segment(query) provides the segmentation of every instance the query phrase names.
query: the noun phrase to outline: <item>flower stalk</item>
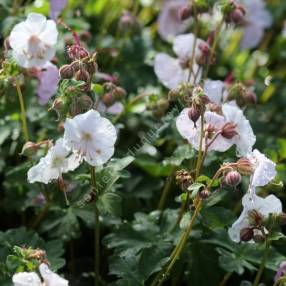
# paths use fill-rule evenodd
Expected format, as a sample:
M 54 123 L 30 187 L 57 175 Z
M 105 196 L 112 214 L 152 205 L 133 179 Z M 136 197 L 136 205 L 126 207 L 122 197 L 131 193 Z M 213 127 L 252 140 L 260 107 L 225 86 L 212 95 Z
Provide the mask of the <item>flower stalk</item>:
M 28 128 L 27 129 L 26 113 L 25 106 L 23 96 L 19 82 L 17 78 L 16 77 L 14 81 L 16 88 L 17 94 L 19 99 L 21 114 L 22 128 L 25 142 L 27 142 L 29 141 Z

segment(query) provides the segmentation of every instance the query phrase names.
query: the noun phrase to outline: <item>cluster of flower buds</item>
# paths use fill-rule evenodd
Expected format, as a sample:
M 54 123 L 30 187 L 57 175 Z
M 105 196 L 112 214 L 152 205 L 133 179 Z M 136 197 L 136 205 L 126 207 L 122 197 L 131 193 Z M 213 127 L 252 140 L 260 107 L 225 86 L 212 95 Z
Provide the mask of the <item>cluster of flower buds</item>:
M 97 71 L 96 52 L 91 55 L 89 53 L 85 48 L 76 44 L 69 47 L 67 51 L 68 56 L 73 61 L 69 64 L 63 65 L 60 69 L 60 73 L 61 79 L 74 79 L 78 81 L 82 81 L 86 83 L 82 87 L 83 91 L 89 91 L 91 86 L 91 80 L 93 76 Z
M 209 7 L 207 1 L 198 0 L 194 0 L 193 2 L 192 0 L 192 4 L 187 4 L 180 9 L 179 12 L 179 19 L 182 21 L 186 20 L 191 17 L 195 16 L 199 14 L 207 12 Z
M 223 10 L 225 17 L 227 23 L 232 23 L 236 25 L 240 24 L 243 22 L 246 12 L 243 6 L 238 3 L 234 0 L 228 0 L 223 7 Z
M 103 84 L 103 88 L 104 90 L 101 100 L 102 98 L 102 102 L 108 107 L 112 106 L 116 101 L 119 101 L 126 96 L 126 90 L 121 87 L 116 85 L 112 82 L 107 82 Z
M 193 179 L 190 173 L 186 170 L 183 169 L 176 172 L 176 182 L 180 187 L 182 191 L 186 191 L 191 184 L 193 183 Z
M 247 105 L 254 104 L 256 103 L 257 99 L 255 93 L 249 88 L 248 88 L 243 84 L 239 82 L 237 82 L 230 86 L 228 90 L 229 93 L 228 98 L 230 100 L 235 100 L 240 107 Z

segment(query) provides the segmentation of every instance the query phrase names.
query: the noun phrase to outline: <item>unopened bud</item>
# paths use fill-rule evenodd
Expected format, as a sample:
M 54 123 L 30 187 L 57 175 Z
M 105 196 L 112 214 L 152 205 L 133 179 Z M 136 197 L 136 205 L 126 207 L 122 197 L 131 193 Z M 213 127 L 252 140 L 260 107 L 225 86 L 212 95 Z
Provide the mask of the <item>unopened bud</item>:
M 84 58 L 89 56 L 89 54 L 87 50 L 81 46 L 77 45 L 73 45 L 69 47 L 67 52 L 69 57 L 73 60 L 76 60 Z
M 82 69 L 78 71 L 75 74 L 75 79 L 79 81 L 89 82 L 90 78 L 90 76 L 88 72 L 86 70 Z
M 156 107 L 160 110 L 165 111 L 169 108 L 169 104 L 168 100 L 167 100 L 163 98 L 162 98 L 158 100 L 156 105 L 157 105 Z
M 191 17 L 193 12 L 192 10 L 192 6 L 190 5 L 186 5 L 182 7 L 179 11 L 179 18 L 182 22 L 183 21 Z
M 201 115 L 201 113 L 199 107 L 195 105 L 191 105 L 193 106 L 190 108 L 188 112 L 188 116 L 190 119 L 191 120 L 194 122 L 195 125 Z
M 173 88 L 175 89 L 171 89 L 168 94 L 168 99 L 169 101 L 173 101 L 177 100 L 177 99 L 180 95 L 180 90 L 177 88 Z
M 237 161 L 236 165 L 237 163 L 237 170 L 243 175 L 249 176 L 253 173 L 254 169 L 254 167 L 250 160 L 246 158 L 241 158 Z
M 208 43 L 206 42 L 202 42 L 198 45 L 199 51 L 199 53 L 197 53 L 196 58 L 196 62 L 200 65 L 204 65 L 210 63 L 210 64 L 214 64 L 215 60 L 215 58 L 213 54 L 211 56 L 211 49 Z
M 111 92 L 107 93 L 105 93 L 102 98 L 102 100 L 105 105 L 109 107 L 110 106 L 114 103 L 114 98 Z
M 236 130 L 236 124 L 231 123 L 233 122 L 229 122 L 225 124 L 222 128 L 221 134 L 224 138 L 229 139 L 231 139 L 238 134 Z
M 25 156 L 29 157 L 33 155 L 38 151 L 39 147 L 40 146 L 36 143 L 32 142 L 28 141 L 30 142 L 26 142 L 23 147 L 21 153 L 21 155 L 25 155 Z
M 189 186 L 193 183 L 193 179 L 190 173 L 187 171 L 183 169 L 176 172 L 176 181 L 179 186 L 180 186 L 183 191 L 186 191 Z
M 256 94 L 253 91 L 249 90 L 244 94 L 244 99 L 246 104 L 256 104 L 257 102 L 257 98 Z
M 113 92 L 113 96 L 114 94 L 115 99 L 119 100 L 126 96 L 126 92 L 125 89 L 124 89 L 121 87 L 116 87 Z
M 82 111 L 86 111 L 90 109 L 91 108 L 93 104 L 93 100 L 87 95 L 81 95 L 78 100 L 78 102 L 82 110 Z
M 251 240 L 251 238 L 252 240 L 254 236 L 254 232 L 252 228 L 248 227 L 241 229 L 240 234 L 240 240 L 244 242 L 247 242 Z
M 236 187 L 241 181 L 241 175 L 236 171 L 229 171 L 229 173 L 228 171 L 224 177 L 223 182 L 229 186 L 231 186 Z
M 92 76 L 93 74 L 97 72 L 98 66 L 96 62 L 94 61 L 90 62 L 86 64 L 86 69 L 88 73 Z
M 237 6 L 230 14 L 231 23 L 232 21 L 235 24 L 240 24 L 243 20 L 245 15 L 245 11 L 243 7 L 241 6 Z
M 208 189 L 202 189 L 204 190 L 200 191 L 199 195 L 201 197 L 199 198 L 206 199 L 209 197 L 210 193 Z
M 61 79 L 71 79 L 73 77 L 74 73 L 74 71 L 71 65 L 65 64 L 67 65 L 63 65 L 60 69 L 59 72 Z
M 253 236 L 253 240 L 257 243 L 260 243 L 265 241 L 265 236 L 261 234 L 256 234 Z

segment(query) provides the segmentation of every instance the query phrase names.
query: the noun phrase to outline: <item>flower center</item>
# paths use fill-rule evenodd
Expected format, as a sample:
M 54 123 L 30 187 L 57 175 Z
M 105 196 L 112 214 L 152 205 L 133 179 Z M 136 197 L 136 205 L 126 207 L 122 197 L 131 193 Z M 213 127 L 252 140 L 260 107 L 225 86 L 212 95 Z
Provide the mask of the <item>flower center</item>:
M 57 168 L 61 166 L 63 162 L 63 158 L 60 156 L 56 156 L 53 158 L 52 165 L 53 167 Z
M 89 133 L 83 133 L 82 136 L 82 140 L 87 141 L 91 141 L 92 139 L 92 135 Z
M 39 38 L 38 36 L 34 35 L 33 35 L 29 38 L 28 43 L 27 51 L 24 51 L 27 55 L 28 56 L 32 59 L 32 58 L 36 58 L 40 59 L 44 58 L 44 54 L 47 46 L 45 46 Z

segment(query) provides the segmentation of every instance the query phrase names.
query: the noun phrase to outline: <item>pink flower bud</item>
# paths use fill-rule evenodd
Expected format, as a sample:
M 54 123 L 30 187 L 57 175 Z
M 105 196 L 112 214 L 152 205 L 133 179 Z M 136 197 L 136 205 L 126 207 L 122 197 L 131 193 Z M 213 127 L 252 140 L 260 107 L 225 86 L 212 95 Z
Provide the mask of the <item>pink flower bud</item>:
M 36 153 L 39 149 L 39 145 L 37 143 L 31 142 L 30 141 L 25 143 L 22 149 L 21 155 L 24 155 L 28 157 L 33 155 L 36 154 Z
M 241 175 L 236 171 L 230 171 L 228 172 L 227 172 L 223 179 L 223 181 L 226 185 L 236 187 L 241 181 Z
M 208 189 L 202 189 L 204 190 L 200 191 L 199 195 L 201 199 L 207 199 L 210 195 L 210 193 Z
M 193 13 L 191 5 L 186 5 L 182 7 L 179 11 L 179 18 L 182 22 L 183 21 L 191 17 L 192 15 L 192 11 Z
M 188 115 L 191 121 L 192 120 L 195 124 L 199 118 L 201 114 L 200 115 L 200 110 L 198 106 L 194 105 L 193 104 L 188 113 Z
M 250 160 L 246 158 L 241 158 L 237 161 L 236 165 L 237 163 L 237 170 L 243 175 L 249 176 L 253 173 L 254 169 L 254 167 Z
M 109 107 L 110 106 L 114 103 L 114 98 L 111 92 L 107 93 L 105 93 L 102 98 L 102 100 L 105 105 Z
M 67 51 L 69 57 L 73 60 L 81 59 L 89 56 L 89 54 L 87 50 L 81 46 L 77 45 L 73 45 L 69 47 Z
M 221 135 L 227 139 L 231 139 L 236 135 L 238 134 L 236 130 L 236 125 L 230 122 L 229 122 L 225 124 L 222 129 L 221 134 Z
M 79 81 L 89 82 L 90 81 L 90 77 L 89 73 L 85 70 L 82 69 L 78 71 L 75 74 L 75 79 Z
M 66 65 L 68 64 L 64 65 L 60 68 L 59 72 L 61 79 L 71 79 L 73 77 L 74 73 L 73 69 L 71 65 Z

